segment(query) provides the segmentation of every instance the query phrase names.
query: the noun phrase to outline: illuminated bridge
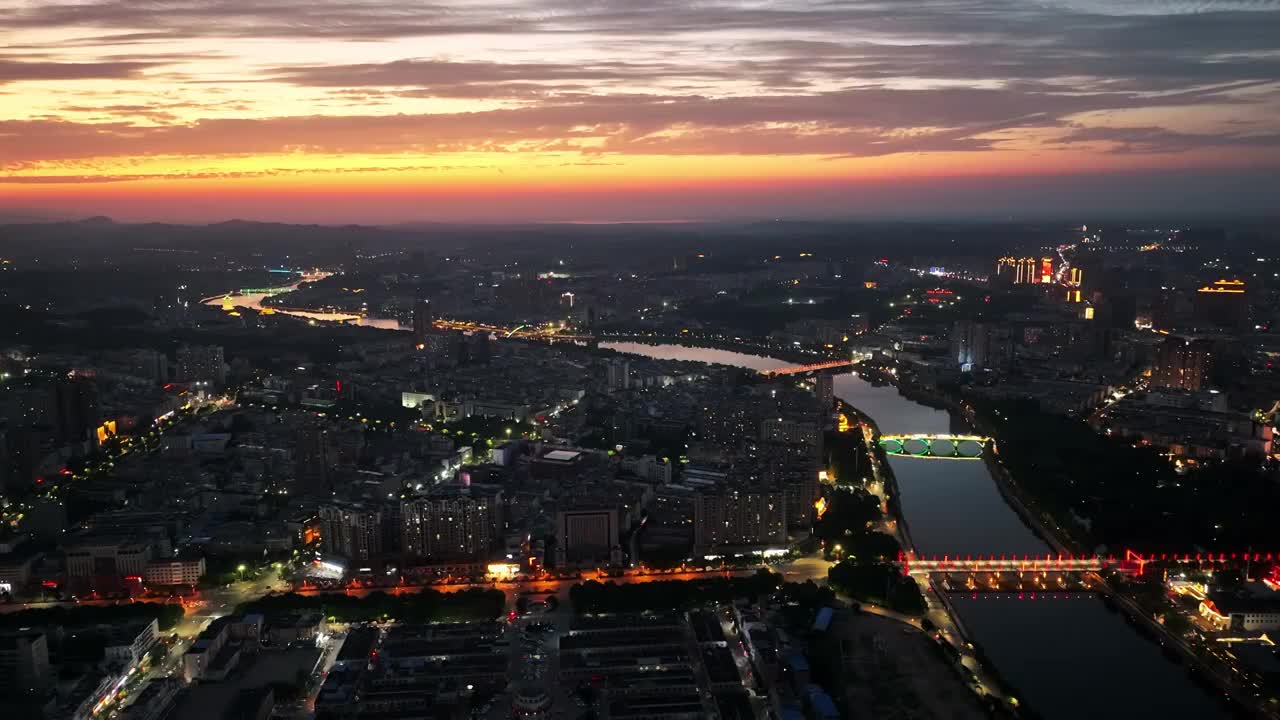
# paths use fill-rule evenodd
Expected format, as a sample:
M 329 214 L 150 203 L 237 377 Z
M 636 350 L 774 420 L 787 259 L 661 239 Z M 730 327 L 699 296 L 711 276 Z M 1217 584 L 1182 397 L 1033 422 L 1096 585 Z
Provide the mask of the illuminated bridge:
M 237 290 L 234 294 L 241 295 L 259 295 L 272 296 L 286 293 L 295 289 L 295 286 L 281 286 L 262 288 L 242 288 Z
M 1280 563 L 1280 553 L 1201 553 L 1191 554 L 1151 553 L 1145 554 L 1126 549 L 1122 556 L 1074 555 L 999 555 L 979 556 L 965 555 L 920 556 L 913 552 L 899 552 L 898 563 L 904 575 L 929 575 L 937 573 L 1073 573 L 1097 572 L 1108 569 L 1141 575 L 1150 566 L 1193 566 L 1211 568 L 1242 566 L 1248 563 Z
M 1110 566 L 1122 564 L 1114 558 L 1107 559 L 1096 556 L 1047 555 L 1043 556 L 977 556 L 943 556 L 921 557 L 911 553 L 901 553 L 898 559 L 904 575 L 929 575 L 935 573 L 1050 572 L 1098 572 Z
M 902 434 L 898 435 L 882 435 L 879 439 L 880 446 L 887 454 L 920 458 L 974 460 L 979 459 L 986 447 L 994 441 L 989 437 L 970 435 Z
M 851 367 L 855 365 L 856 361 L 849 359 L 844 360 L 834 360 L 820 363 L 798 366 L 792 366 L 768 370 L 761 370 L 761 374 L 772 377 L 777 376 L 800 374 L 817 371 L 840 368 Z

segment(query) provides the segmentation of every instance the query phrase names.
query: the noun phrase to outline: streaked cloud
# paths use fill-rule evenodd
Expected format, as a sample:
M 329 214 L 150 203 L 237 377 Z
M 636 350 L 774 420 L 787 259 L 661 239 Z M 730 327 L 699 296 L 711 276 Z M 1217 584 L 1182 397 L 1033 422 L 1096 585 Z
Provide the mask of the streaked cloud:
M 0 172 L 24 183 L 154 180 L 157 173 L 129 168 L 139 158 L 175 158 L 164 178 L 236 181 L 271 168 L 212 177 L 200 169 L 222 157 L 350 155 L 349 168 L 374 168 L 370 156 L 393 155 L 414 166 L 449 173 L 451 154 L 488 154 L 500 165 L 516 155 L 546 155 L 547 178 L 576 162 L 624 165 L 639 157 L 882 159 L 926 173 L 930 163 L 952 168 L 948 156 L 963 156 L 975 173 L 1028 165 L 1039 156 L 1100 168 L 1131 169 L 1138 162 L 1197 169 L 1238 160 L 1232 153 L 1247 150 L 1252 167 L 1280 166 L 1280 0 L 701 0 L 593 0 L 453 0 L 422 3 L 405 0 L 166 0 L 0 1 L 0 84 L 8 94 L 0 109 Z M 814 177 L 828 177 L 831 168 L 813 164 Z M 714 162 L 703 182 L 716 182 Z

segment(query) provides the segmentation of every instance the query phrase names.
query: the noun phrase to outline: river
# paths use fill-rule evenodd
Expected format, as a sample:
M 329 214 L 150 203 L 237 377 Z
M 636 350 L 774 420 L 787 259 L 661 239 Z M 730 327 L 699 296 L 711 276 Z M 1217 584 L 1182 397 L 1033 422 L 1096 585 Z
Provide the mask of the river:
M 1184 668 L 1166 658 L 1157 644 L 1142 637 L 1119 613 L 1109 610 L 1098 595 L 1064 595 L 1032 600 L 1003 596 L 953 594 L 951 599 L 965 625 L 997 671 L 1020 693 L 1019 699 L 1046 720 L 1168 718 L 1206 720 L 1231 717 L 1221 704 L 1192 681 Z M 984 463 L 890 457 L 889 462 L 897 479 L 902 509 L 918 552 L 925 554 L 1045 554 L 1050 549 L 1029 529 L 1003 499 Z M 950 433 L 953 428 L 949 414 L 906 399 L 892 386 L 875 386 L 851 372 L 834 377 L 835 395 L 873 418 L 883 433 Z M 715 349 L 629 343 L 601 343 L 603 347 L 655 358 L 716 363 L 756 369 L 770 369 L 794 364 L 775 359 Z
M 365 327 L 372 327 L 381 329 L 400 330 L 410 329 L 394 318 L 374 318 L 352 313 L 346 313 L 272 308 L 275 312 L 305 319 L 329 322 L 343 322 Z M 231 306 L 259 311 L 264 310 L 263 300 L 272 294 L 266 293 L 237 293 L 224 296 L 215 296 L 202 300 L 203 305 L 222 306 L 229 299 Z M 297 287 L 305 280 L 300 280 L 279 289 L 292 289 Z

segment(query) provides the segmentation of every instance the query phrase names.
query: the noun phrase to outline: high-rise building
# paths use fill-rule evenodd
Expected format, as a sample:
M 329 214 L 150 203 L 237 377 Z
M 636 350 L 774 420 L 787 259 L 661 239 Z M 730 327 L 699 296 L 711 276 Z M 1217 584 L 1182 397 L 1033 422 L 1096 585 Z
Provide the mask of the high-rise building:
M 381 556 L 383 552 L 382 510 L 358 504 L 335 504 L 323 504 L 319 510 L 321 525 L 321 543 L 326 552 L 344 557 L 354 562 L 367 562 Z
M 1040 260 L 1039 282 L 1043 284 L 1051 284 L 1054 280 L 1054 269 L 1053 271 L 1054 262 L 1051 257 L 1045 257 Z
M 97 388 L 93 378 L 76 376 L 59 380 L 55 387 L 57 406 L 56 425 L 59 442 L 79 442 L 87 439 L 92 429 L 96 427 L 99 421 Z
M 55 452 L 57 447 L 56 432 L 51 425 L 21 425 L 7 429 L 5 443 L 8 454 L 9 470 L 6 486 L 7 490 L 25 489 L 41 482 L 41 474 L 45 459 Z
M 404 553 L 410 557 L 455 560 L 482 560 L 497 536 L 499 528 L 495 522 L 501 513 L 501 495 L 485 493 L 455 486 L 441 486 L 427 496 L 403 500 L 400 506 L 402 545 Z
M 629 361 L 618 358 L 614 358 L 609 360 L 607 368 L 607 387 L 610 392 L 614 392 L 628 389 L 630 385 L 630 370 Z
M 295 455 L 295 471 L 300 491 L 304 493 L 319 496 L 330 496 L 333 490 L 330 454 L 331 440 L 328 428 L 322 422 L 310 421 L 303 426 L 298 434 Z
M 130 373 L 136 376 L 150 380 L 157 383 L 164 383 L 169 378 L 169 362 L 166 354 L 152 349 L 139 349 L 133 353 L 130 359 Z
M 9 484 L 12 471 L 12 459 L 8 450 L 8 428 L 4 422 L 0 419 L 0 494 L 4 494 L 10 490 Z
M 1241 279 L 1219 279 L 1213 283 L 1199 288 L 1194 296 L 1194 311 L 1197 325 L 1208 328 L 1220 328 L 1243 329 L 1248 327 L 1249 315 L 1249 303 L 1246 283 Z
M 1168 338 L 1157 348 L 1155 360 L 1152 367 L 1150 385 L 1154 388 L 1174 388 L 1193 391 L 1207 389 L 1213 362 L 1212 342 L 1206 339 L 1187 338 L 1174 336 Z
M 223 346 L 199 346 L 181 345 L 177 351 L 177 379 L 184 382 L 206 381 L 217 387 L 224 386 L 226 378 L 226 369 Z
M 556 560 L 559 567 L 571 566 L 615 564 L 621 561 L 621 552 L 617 508 L 576 508 L 562 510 L 556 513 Z
M 1041 282 L 1043 273 L 1042 262 L 1033 257 L 1018 258 L 1006 256 L 998 260 L 996 272 L 996 280 L 1003 283 L 1019 285 L 1026 284 L 1037 284 Z
M 822 439 L 821 426 L 807 415 L 803 417 L 769 417 L 762 420 L 760 426 L 760 439 L 765 442 L 796 443 L 811 446 L 821 447 Z
M 0 631 L 0 677 L 9 681 L 8 690 L 22 692 L 37 690 L 47 687 L 50 680 L 50 667 L 47 638 L 43 630 L 32 628 Z
M 413 331 L 416 341 L 420 343 L 424 342 L 426 337 L 434 331 L 434 315 L 432 310 L 430 300 L 423 298 L 418 298 L 414 305 L 413 312 Z
M 694 499 L 694 550 L 703 553 L 722 546 L 759 546 L 763 545 L 782 546 L 786 545 L 787 511 L 784 492 L 776 489 L 754 489 L 718 487 L 698 493 Z
M 830 410 L 834 404 L 834 376 L 829 373 L 818 373 L 816 380 L 816 394 L 823 407 L 824 411 Z
M 465 359 L 467 363 L 483 364 L 489 362 L 491 355 L 491 337 L 488 332 L 476 331 L 466 337 L 464 346 L 465 352 Z
M 991 324 L 977 321 L 965 320 L 954 323 L 950 340 L 951 360 L 964 372 L 987 370 L 1007 370 L 1012 364 L 1013 346 L 1008 333 L 1001 328 Z

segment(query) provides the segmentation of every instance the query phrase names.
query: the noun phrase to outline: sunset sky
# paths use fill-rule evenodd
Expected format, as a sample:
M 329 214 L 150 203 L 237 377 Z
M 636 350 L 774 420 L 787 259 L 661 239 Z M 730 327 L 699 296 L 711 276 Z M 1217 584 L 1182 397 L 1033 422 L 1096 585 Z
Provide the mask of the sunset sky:
M 0 215 L 109 216 L 123 220 L 215 221 L 231 218 L 324 222 L 632 220 L 959 214 L 1011 215 L 1135 210 L 1262 211 L 1280 204 L 1280 0 L 444 0 L 437 2 L 338 0 L 0 0 Z

